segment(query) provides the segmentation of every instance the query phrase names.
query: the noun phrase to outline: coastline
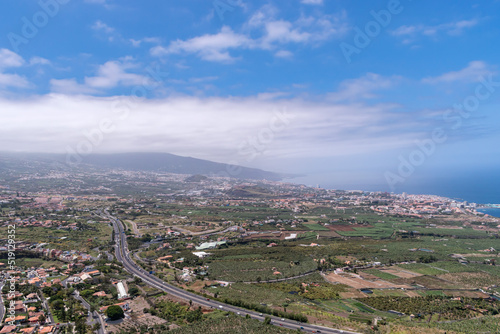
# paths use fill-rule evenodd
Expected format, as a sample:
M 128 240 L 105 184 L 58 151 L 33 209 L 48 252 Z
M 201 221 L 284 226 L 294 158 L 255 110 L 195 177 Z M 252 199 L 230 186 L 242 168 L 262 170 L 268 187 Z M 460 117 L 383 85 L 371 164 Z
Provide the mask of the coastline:
M 487 214 L 494 217 L 500 218 L 500 208 L 478 208 L 477 211 L 483 213 Z

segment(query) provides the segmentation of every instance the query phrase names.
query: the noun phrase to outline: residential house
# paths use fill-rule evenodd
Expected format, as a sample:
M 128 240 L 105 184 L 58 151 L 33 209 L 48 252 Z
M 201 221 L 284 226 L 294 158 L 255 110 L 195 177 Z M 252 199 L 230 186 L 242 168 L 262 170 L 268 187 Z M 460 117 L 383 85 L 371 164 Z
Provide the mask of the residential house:
M 22 328 L 20 329 L 20 333 L 27 334 L 31 334 L 35 333 L 36 329 L 36 327 L 28 327 L 26 328 Z
M 50 334 L 54 332 L 54 326 L 43 326 L 45 327 L 41 327 L 38 332 L 40 334 Z
M 103 291 L 101 291 L 93 293 L 93 296 L 101 297 L 105 297 L 106 295 L 107 294 Z
M 7 325 L 2 328 L 2 330 L 0 330 L 0 334 L 16 333 L 17 326 L 13 325 Z

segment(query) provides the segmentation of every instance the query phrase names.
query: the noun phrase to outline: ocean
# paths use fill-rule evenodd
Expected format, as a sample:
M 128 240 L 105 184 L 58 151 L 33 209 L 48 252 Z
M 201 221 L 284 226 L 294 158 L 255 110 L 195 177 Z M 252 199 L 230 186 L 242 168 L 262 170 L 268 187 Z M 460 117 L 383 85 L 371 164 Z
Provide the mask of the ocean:
M 487 214 L 491 216 L 497 217 L 500 218 L 500 209 L 494 208 L 489 208 L 487 209 L 478 209 L 477 211 Z
M 480 171 L 482 172 L 468 173 L 454 173 L 451 170 L 448 176 L 444 173 L 423 178 L 410 178 L 394 190 L 395 193 L 422 194 L 428 194 L 441 196 L 461 201 L 466 201 L 470 203 L 487 204 L 500 204 L 500 178 L 497 170 Z M 325 177 L 322 183 L 325 188 L 334 189 L 343 189 L 347 190 L 351 189 L 371 191 L 391 191 L 386 183 L 377 183 L 365 186 L 361 183 L 349 184 L 348 181 L 341 185 L 330 182 Z M 500 217 L 500 209 L 487 208 L 484 212 L 496 217 Z

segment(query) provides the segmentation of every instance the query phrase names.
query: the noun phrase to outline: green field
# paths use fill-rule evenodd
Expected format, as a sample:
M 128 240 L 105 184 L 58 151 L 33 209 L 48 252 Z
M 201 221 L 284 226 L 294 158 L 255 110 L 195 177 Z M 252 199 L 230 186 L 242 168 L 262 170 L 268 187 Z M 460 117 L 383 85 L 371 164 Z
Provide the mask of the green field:
M 316 231 L 328 231 L 330 230 L 326 227 L 322 225 L 318 224 L 305 224 L 303 225 L 311 230 Z
M 42 243 L 48 243 L 47 247 L 62 250 L 79 250 L 87 252 L 90 252 L 91 249 L 99 246 L 108 245 L 111 238 L 112 228 L 106 223 L 96 223 L 92 224 L 83 224 L 87 229 L 73 231 L 54 228 L 34 227 L 20 227 L 16 228 L 16 240 L 20 241 L 21 240 Z M 7 227 L 0 227 L 0 233 L 7 235 Z
M 368 269 L 363 271 L 373 275 L 385 280 L 389 280 L 398 278 L 398 276 L 375 269 Z

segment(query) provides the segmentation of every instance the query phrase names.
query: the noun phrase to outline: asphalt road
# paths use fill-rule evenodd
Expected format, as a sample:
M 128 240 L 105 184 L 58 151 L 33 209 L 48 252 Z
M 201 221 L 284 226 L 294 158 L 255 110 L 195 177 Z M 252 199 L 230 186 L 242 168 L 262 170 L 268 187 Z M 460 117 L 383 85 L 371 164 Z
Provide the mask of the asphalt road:
M 209 299 L 203 297 L 186 291 L 180 288 L 171 285 L 167 283 L 155 276 L 150 274 L 140 267 L 130 259 L 126 238 L 123 225 L 119 220 L 105 211 L 106 218 L 112 221 L 115 232 L 115 242 L 116 240 L 115 251 L 117 260 L 122 263 L 125 269 L 130 273 L 138 277 L 151 286 L 184 300 L 189 300 L 200 305 L 226 311 L 229 311 L 242 316 L 246 316 L 248 314 L 251 318 L 263 321 L 266 315 L 245 309 L 240 308 Z M 355 334 L 355 332 L 346 331 L 319 326 L 270 316 L 272 324 L 278 326 L 291 329 L 301 329 L 305 332 L 326 333 L 336 334 L 341 333 Z
M 104 334 L 104 329 L 105 325 L 104 322 L 96 310 L 90 315 L 88 316 L 87 320 L 87 324 L 92 326 L 96 323 L 98 322 L 101 324 L 101 328 L 97 331 L 98 333 L 99 334 Z M 91 307 L 89 303 L 84 299 L 80 296 L 78 290 L 75 290 L 74 294 L 73 292 L 73 297 L 82 303 L 83 306 L 89 311 L 90 311 Z
M 42 303 L 43 304 L 45 309 L 47 310 L 48 314 L 48 319 L 51 324 L 55 324 L 54 319 L 51 312 L 50 311 L 48 303 L 43 294 L 44 293 L 40 293 L 41 297 Z

